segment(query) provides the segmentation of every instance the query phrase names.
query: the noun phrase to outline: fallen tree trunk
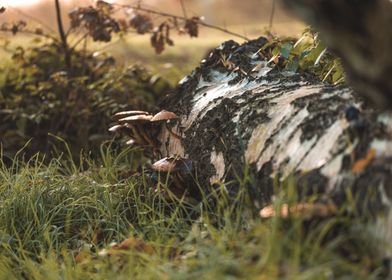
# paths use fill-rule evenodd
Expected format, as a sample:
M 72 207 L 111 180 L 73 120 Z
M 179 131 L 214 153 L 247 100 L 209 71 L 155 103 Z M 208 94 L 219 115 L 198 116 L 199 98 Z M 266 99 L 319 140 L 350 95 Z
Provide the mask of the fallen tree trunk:
M 389 205 L 392 197 L 392 116 L 386 113 L 381 114 L 363 106 L 361 98 L 347 86 L 332 86 L 318 82 L 311 75 L 286 72 L 271 67 L 258 52 L 261 47 L 266 41 L 262 38 L 240 46 L 232 41 L 226 42 L 212 52 L 191 75 L 183 79 L 174 93 L 167 97 L 162 106 L 165 110 L 173 111 L 180 117 L 180 121 L 172 128 L 182 139 L 175 137 L 165 129 L 160 133 L 161 151 L 163 156 L 178 155 L 191 159 L 203 184 L 212 184 L 218 182 L 229 182 L 245 174 L 245 166 L 248 166 L 254 180 L 251 186 L 255 200 L 260 207 L 270 202 L 276 181 L 281 181 L 291 177 L 295 179 L 297 188 L 302 195 L 319 194 L 320 200 L 331 200 L 338 205 L 345 202 L 348 189 L 355 197 L 362 198 L 360 208 L 368 210 L 380 210 Z

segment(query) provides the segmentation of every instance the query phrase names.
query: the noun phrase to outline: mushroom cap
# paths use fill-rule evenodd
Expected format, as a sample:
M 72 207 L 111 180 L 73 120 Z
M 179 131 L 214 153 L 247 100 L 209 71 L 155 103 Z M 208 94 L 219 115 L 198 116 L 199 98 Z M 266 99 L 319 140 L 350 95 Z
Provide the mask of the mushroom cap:
M 117 120 L 128 117 L 136 115 L 149 115 L 149 113 L 145 111 L 123 111 L 116 113 L 113 117 L 113 119 Z
M 157 172 L 165 172 L 167 173 L 172 172 L 183 171 L 184 170 L 189 172 L 192 168 L 192 162 L 188 159 L 186 159 L 178 157 L 166 157 L 156 162 L 152 165 L 152 169 Z
M 169 111 L 163 110 L 156 114 L 155 114 L 151 120 L 151 122 L 162 122 L 173 119 L 178 119 L 179 117 L 174 113 Z
M 176 166 L 177 164 L 176 160 L 174 158 L 170 158 L 166 157 L 156 162 L 152 165 L 152 169 L 155 171 L 160 172 L 172 172 L 177 170 Z
M 128 145 L 132 145 L 131 146 L 135 144 L 136 142 L 136 140 L 135 140 L 131 138 L 132 139 L 130 139 L 124 144 Z
M 119 123 L 122 124 L 134 124 L 139 123 L 139 124 L 143 123 L 150 122 L 153 116 L 151 115 L 147 115 L 144 114 L 140 115 L 135 115 L 123 118 L 118 120 Z
M 114 125 L 112 126 L 107 130 L 110 132 L 117 132 L 125 128 L 124 127 L 123 125 Z

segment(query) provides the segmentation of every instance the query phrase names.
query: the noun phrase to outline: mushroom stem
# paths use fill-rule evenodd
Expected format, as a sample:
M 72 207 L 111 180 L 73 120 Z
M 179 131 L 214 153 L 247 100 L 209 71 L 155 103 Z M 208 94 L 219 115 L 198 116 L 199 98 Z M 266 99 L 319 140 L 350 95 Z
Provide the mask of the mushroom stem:
M 159 148 L 157 147 L 153 147 L 153 151 L 152 151 L 154 156 L 157 158 L 159 158 L 163 156 Z
M 133 136 L 138 144 L 143 145 L 144 141 L 143 137 L 141 136 L 137 127 L 138 126 L 135 126 L 131 124 L 127 124 L 128 127 L 132 130 L 133 134 Z
M 147 134 L 140 125 L 136 125 L 136 127 L 138 131 L 139 132 L 141 137 L 144 141 L 145 142 L 147 142 L 150 146 L 155 147 L 156 145 Z
M 176 176 L 178 174 L 172 174 L 172 177 L 171 175 L 174 185 L 174 187 L 176 196 L 180 197 L 180 196 L 184 195 L 184 187 L 181 180 Z
M 182 140 L 182 137 L 179 135 L 173 132 L 169 126 L 168 127 L 168 123 L 165 123 L 165 126 L 166 128 L 169 132 L 171 134 L 176 138 L 180 140 Z

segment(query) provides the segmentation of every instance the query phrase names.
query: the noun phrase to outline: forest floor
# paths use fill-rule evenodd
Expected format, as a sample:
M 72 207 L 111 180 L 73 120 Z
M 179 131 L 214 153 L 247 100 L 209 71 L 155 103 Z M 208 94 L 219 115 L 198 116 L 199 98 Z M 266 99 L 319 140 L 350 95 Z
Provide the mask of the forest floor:
M 207 195 L 201 185 L 202 199 L 198 201 L 179 199 L 172 195 L 165 198 L 147 184 L 147 173 L 124 176 L 138 159 L 136 151 L 128 150 L 117 154 L 107 147 L 103 147 L 99 159 L 82 158 L 78 163 L 66 158 L 56 158 L 47 163 L 36 157 L 4 163 L 0 160 L 0 279 L 223 279 L 383 279 L 389 264 L 381 253 L 384 245 L 373 230 L 373 224 L 365 221 L 363 217 L 348 217 L 340 214 L 325 220 L 310 221 L 303 218 L 288 218 L 276 217 L 269 219 L 260 218 L 259 209 L 254 206 L 245 186 L 252 181 L 250 177 L 239 178 L 237 182 L 241 187 L 237 197 L 230 197 L 224 184 L 220 185 Z M 95 45 L 90 46 L 93 50 L 110 52 L 123 64 L 142 63 L 174 84 L 193 69 L 211 48 L 229 38 L 212 34 L 196 40 L 176 38 L 176 46 L 169 49 L 160 56 L 156 56 L 150 47 L 146 48 L 149 37 L 127 37 L 107 46 Z M 297 202 L 291 191 L 295 186 L 289 182 L 275 188 L 285 190 L 277 193 L 273 204 L 277 210 L 285 203 L 293 204 Z M 24 38 L 18 37 L 9 47 L 32 43 Z M 303 27 L 293 26 L 288 35 L 293 35 Z M 161 183 L 160 188 L 167 189 L 166 183 Z M 0 56 L 5 57 L 7 53 L 3 51 Z

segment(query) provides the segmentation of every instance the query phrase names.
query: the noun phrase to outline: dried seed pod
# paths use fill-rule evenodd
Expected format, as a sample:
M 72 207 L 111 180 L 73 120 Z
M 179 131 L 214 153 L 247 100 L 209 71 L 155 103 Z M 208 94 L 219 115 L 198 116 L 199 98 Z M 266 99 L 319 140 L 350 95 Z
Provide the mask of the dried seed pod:
M 146 15 L 138 14 L 139 13 L 132 15 L 131 19 L 130 20 L 130 26 L 136 29 L 137 33 L 140 34 L 144 34 L 150 32 L 153 28 L 154 27 L 153 24 L 151 17 L 150 17 Z

